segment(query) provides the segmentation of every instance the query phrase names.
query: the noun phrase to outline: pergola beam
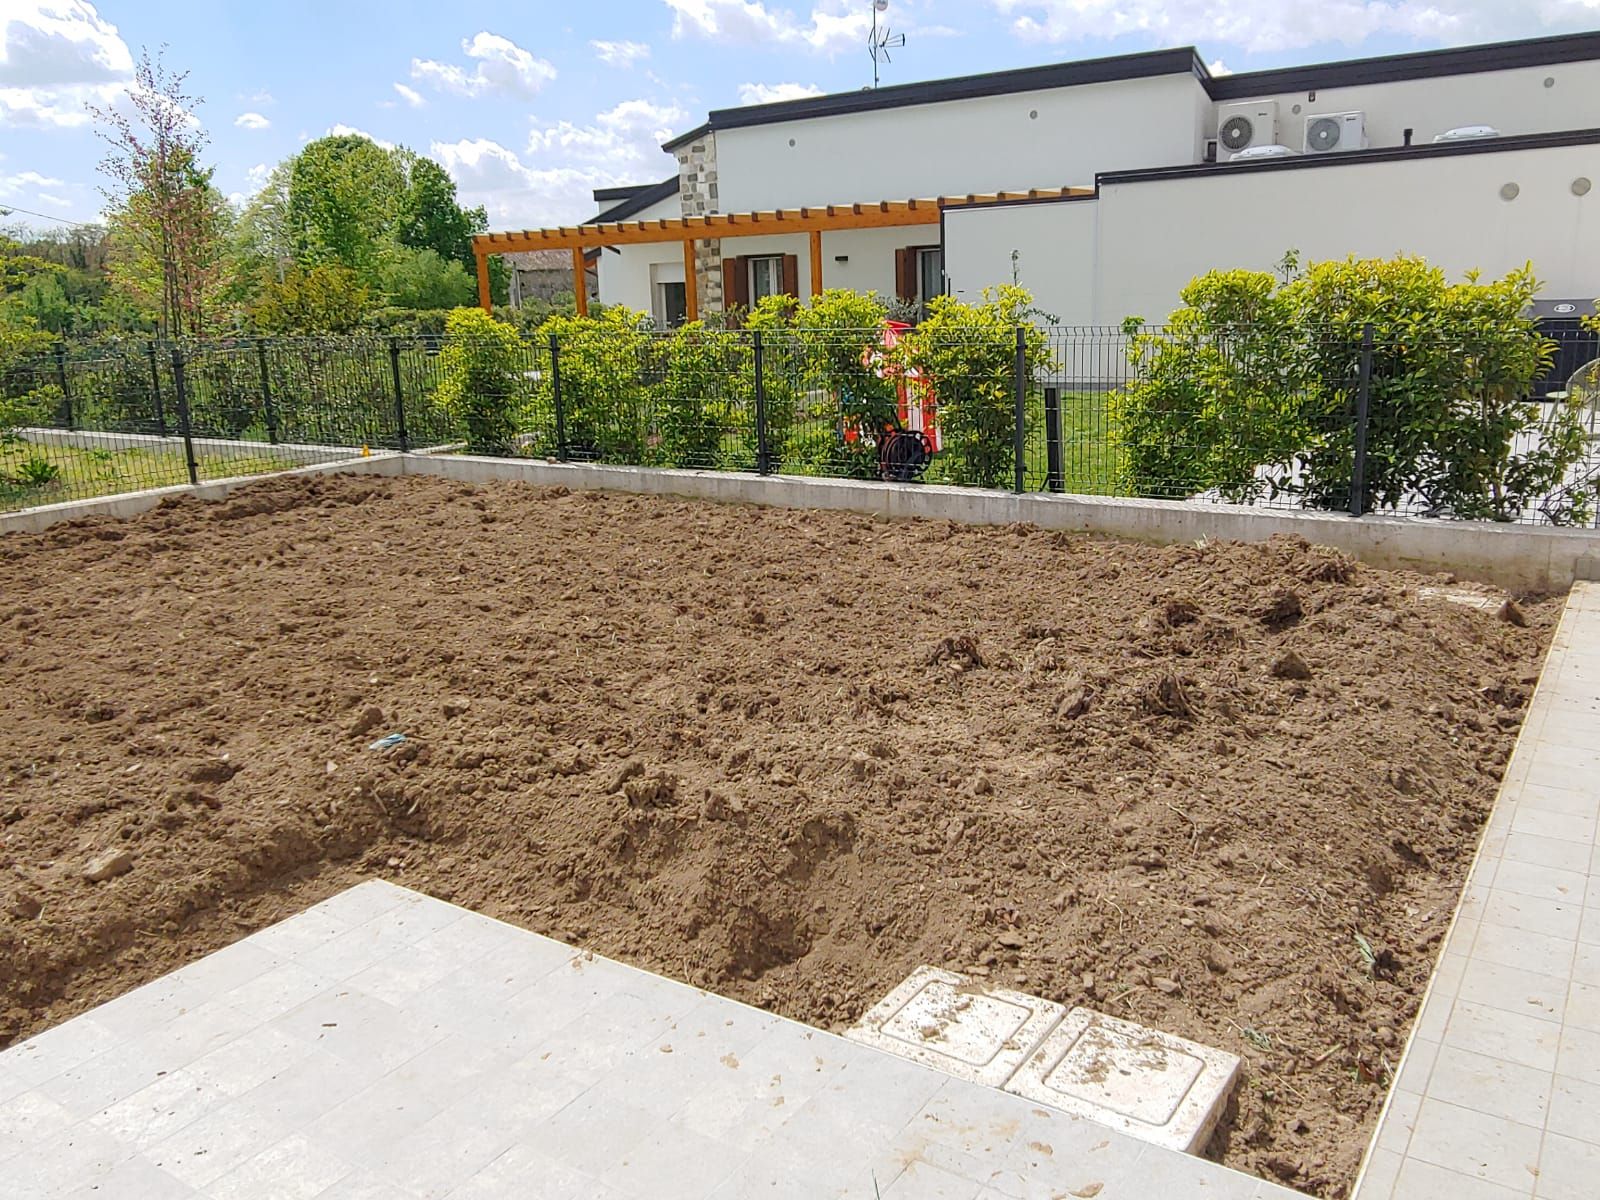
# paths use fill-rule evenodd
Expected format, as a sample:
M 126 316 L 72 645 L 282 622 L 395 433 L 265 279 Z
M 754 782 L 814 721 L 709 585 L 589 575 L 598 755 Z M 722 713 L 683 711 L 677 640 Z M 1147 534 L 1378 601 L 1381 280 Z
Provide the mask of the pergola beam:
M 810 234 L 813 295 L 821 292 L 821 234 L 830 231 L 939 225 L 944 208 L 1043 199 L 1092 197 L 1092 189 L 1062 188 L 840 205 L 831 205 L 636 221 L 600 223 L 515 232 L 484 233 L 473 237 L 473 249 L 478 268 L 480 304 L 489 309 L 488 256 L 559 248 L 572 250 L 579 312 L 587 310 L 586 276 L 582 251 L 616 246 L 681 242 L 685 245 L 686 293 L 692 320 L 697 307 L 692 267 L 694 240 L 765 235 Z

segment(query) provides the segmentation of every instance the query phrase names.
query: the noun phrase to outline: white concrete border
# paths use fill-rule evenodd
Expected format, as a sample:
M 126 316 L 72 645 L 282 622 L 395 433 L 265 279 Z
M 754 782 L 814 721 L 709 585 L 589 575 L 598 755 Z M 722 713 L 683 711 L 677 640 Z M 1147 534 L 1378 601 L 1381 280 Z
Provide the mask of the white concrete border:
M 1290 534 L 1343 551 L 1376 567 L 1453 573 L 1513 590 L 1559 593 L 1580 580 L 1600 580 L 1600 531 L 1506 524 L 1370 516 L 1359 519 L 1327 513 L 1278 511 L 1233 505 L 1031 493 L 1021 494 L 973 488 L 724 472 L 675 470 L 457 455 L 383 453 L 317 465 L 316 469 L 432 476 L 467 482 L 518 481 L 530 484 L 798 508 L 844 510 L 895 518 L 945 519 L 970 524 L 1031 524 L 1039 527 L 1168 544 L 1213 539 L 1253 542 Z M 154 506 L 164 496 L 190 493 L 216 499 L 245 482 L 274 476 L 262 475 L 42 507 L 0 516 L 0 532 L 42 529 L 57 521 L 98 514 L 130 516 Z
M 0 535 L 19 532 L 36 533 L 63 522 L 98 516 L 127 518 L 152 509 L 169 497 L 193 496 L 202 500 L 221 500 L 244 485 L 287 476 L 344 473 L 398 475 L 402 473 L 400 455 L 382 454 L 309 465 L 284 471 L 233 477 L 190 485 L 184 484 L 24 509 L 0 515 Z
M 152 448 L 182 451 L 184 446 L 182 436 L 108 432 L 29 427 L 16 430 L 19 437 L 32 444 L 87 449 L 105 448 L 118 450 Z M 193 437 L 191 443 L 197 452 L 263 454 L 319 462 L 353 458 L 362 455 L 362 446 L 324 445 L 300 443 L 278 443 L 241 439 Z
M 1325 513 L 1279 511 L 1232 505 L 1008 492 L 946 486 L 563 463 L 457 455 L 427 458 L 408 455 L 402 472 L 478 482 L 501 480 L 799 508 L 840 509 L 897 518 L 916 517 L 995 525 L 1019 523 L 1161 543 L 1192 542 L 1204 538 L 1259 542 L 1275 535 L 1295 535 L 1344 551 L 1376 567 L 1452 572 L 1515 590 L 1564 591 L 1578 579 L 1600 579 L 1600 531 L 1503 524 L 1382 517 L 1353 518 Z

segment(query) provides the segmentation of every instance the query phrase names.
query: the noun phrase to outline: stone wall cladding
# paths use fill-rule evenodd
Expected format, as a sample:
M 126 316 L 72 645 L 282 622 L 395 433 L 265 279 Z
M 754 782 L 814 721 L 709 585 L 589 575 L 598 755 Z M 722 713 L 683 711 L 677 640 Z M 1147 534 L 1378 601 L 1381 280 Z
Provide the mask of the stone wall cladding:
M 701 216 L 719 212 L 715 133 L 708 132 L 703 138 L 697 139 L 678 150 L 681 213 L 685 217 Z M 720 239 L 699 239 L 693 243 L 697 290 L 702 312 L 720 312 L 723 306 Z

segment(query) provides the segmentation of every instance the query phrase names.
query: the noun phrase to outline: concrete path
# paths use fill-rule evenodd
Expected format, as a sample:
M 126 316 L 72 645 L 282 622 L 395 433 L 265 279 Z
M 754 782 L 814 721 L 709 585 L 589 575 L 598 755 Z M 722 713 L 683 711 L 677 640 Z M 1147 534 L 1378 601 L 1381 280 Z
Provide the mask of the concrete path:
M 1431 988 L 1416 1024 L 1357 1193 L 1358 1200 L 1582 1200 L 1600 1197 L 1600 809 L 1600 585 L 1579 583 L 1571 595 Z
M 383 882 L 369 882 L 0 1054 L 0 1193 L 10 1200 L 50 1197 L 249 1200 L 739 1199 L 1040 1200 L 1044 1198 L 1290 1200 L 1295 1194 L 1180 1152 L 1161 1149 L 1018 1098 L 560 944 Z

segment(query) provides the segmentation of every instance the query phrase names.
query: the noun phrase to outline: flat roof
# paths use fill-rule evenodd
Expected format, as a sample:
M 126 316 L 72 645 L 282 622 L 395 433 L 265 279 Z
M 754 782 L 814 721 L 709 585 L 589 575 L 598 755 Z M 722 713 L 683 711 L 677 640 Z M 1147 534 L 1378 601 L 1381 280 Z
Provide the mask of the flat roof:
M 1194 46 L 1007 70 L 711 111 L 706 122 L 662 144 L 670 152 L 712 131 L 998 95 L 1179 74 L 1192 74 L 1212 99 L 1237 99 L 1273 93 L 1356 86 L 1541 66 L 1600 59 L 1600 32 L 1588 32 L 1216 76 L 1212 75 Z

